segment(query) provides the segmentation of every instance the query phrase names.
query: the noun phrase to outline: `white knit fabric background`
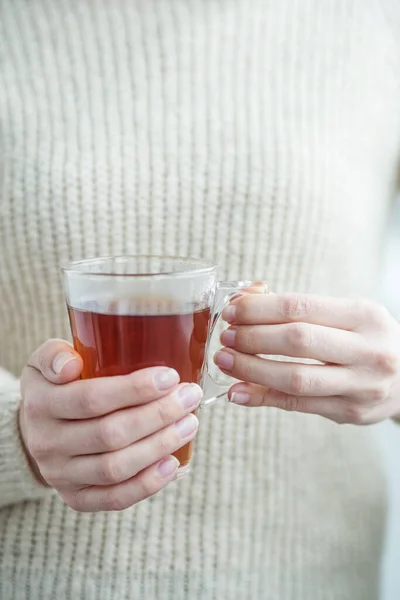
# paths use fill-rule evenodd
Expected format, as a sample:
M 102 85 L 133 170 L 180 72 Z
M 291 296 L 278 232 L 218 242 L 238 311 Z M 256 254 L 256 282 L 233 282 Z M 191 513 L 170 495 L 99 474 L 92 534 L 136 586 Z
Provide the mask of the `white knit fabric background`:
M 400 576 L 398 565 L 400 554 L 400 473 L 398 467 L 400 460 L 400 431 L 397 423 L 386 421 L 376 426 L 377 438 L 382 447 L 384 462 L 387 471 L 389 508 L 386 529 L 386 539 L 382 567 L 381 600 L 395 600 L 400 597 Z M 400 266 L 398 258 L 400 251 L 400 196 L 397 202 L 396 209 L 387 232 L 387 240 L 384 267 L 382 274 L 381 289 L 381 299 L 394 315 L 400 316 Z
M 69 336 L 58 265 L 70 259 L 110 253 L 156 253 L 203 255 L 219 262 L 222 277 L 267 279 L 272 289 L 336 294 L 374 295 L 380 261 L 381 238 L 395 192 L 400 154 L 400 9 L 397 0 L 79 0 L 0 0 L 0 365 L 8 374 L 0 376 L 0 594 L 1 600 L 40 598 L 174 600 L 368 600 L 376 598 L 381 540 L 385 514 L 385 489 L 379 457 L 369 428 L 341 427 L 315 417 L 221 405 L 204 412 L 191 475 L 148 501 L 121 513 L 82 515 L 68 510 L 57 496 L 40 488 L 31 477 L 18 438 L 16 415 L 19 398 L 18 376 L 30 352 L 49 336 Z

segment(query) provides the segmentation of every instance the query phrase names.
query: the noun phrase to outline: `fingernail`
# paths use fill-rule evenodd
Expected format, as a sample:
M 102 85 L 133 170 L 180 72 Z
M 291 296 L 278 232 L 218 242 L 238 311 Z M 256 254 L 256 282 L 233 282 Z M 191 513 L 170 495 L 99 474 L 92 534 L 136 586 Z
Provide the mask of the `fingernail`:
M 185 410 L 189 409 L 193 409 L 197 407 L 202 397 L 203 393 L 201 389 L 198 385 L 194 384 L 188 384 L 178 389 L 177 394 L 178 401 Z
M 233 323 L 235 319 L 236 307 L 232 305 L 230 305 L 224 309 L 222 313 L 222 319 L 229 323 Z
M 236 330 L 231 328 L 226 330 L 221 334 L 221 343 L 225 346 L 230 347 L 234 347 L 235 344 Z
M 230 370 L 233 368 L 234 360 L 234 356 L 230 353 L 223 350 L 218 352 L 217 353 L 214 358 L 214 361 L 216 365 L 225 370 Z
M 190 414 L 185 417 L 176 423 L 175 426 L 179 436 L 183 439 L 187 437 L 193 433 L 198 427 L 198 419 L 192 414 Z
M 266 294 L 268 294 L 269 290 L 269 285 L 262 281 L 254 281 L 256 282 L 252 282 L 251 289 L 257 293 Z M 256 289 L 259 288 L 258 290 Z
M 172 475 L 178 468 L 180 464 L 178 459 L 172 456 L 168 456 L 159 463 L 158 468 L 159 473 L 162 478 L 166 478 Z
M 55 357 L 52 364 L 52 369 L 55 374 L 60 374 L 61 372 L 68 363 L 74 360 L 76 360 L 76 355 L 70 352 L 62 352 Z
M 188 465 L 182 466 L 178 468 L 175 479 L 180 479 L 185 476 L 189 474 L 191 470 L 191 467 L 189 463 Z
M 179 382 L 179 376 L 177 372 L 173 369 L 164 369 L 164 370 L 156 372 L 154 376 L 154 382 L 156 387 L 159 391 L 163 391 L 167 390 L 171 388 Z
M 249 403 L 250 401 L 250 395 L 246 393 L 238 392 L 233 392 L 230 398 L 230 402 L 240 405 L 245 405 Z

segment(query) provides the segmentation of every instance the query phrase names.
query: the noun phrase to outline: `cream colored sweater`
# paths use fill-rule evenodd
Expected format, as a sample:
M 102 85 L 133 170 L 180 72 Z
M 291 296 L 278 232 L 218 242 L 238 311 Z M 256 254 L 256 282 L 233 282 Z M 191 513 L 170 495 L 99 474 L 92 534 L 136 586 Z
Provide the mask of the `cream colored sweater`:
M 372 295 L 378 271 L 382 233 L 395 190 L 400 154 L 400 3 L 393 0 L 0 0 L 0 366 L 0 600 L 375 600 L 385 514 L 385 485 L 370 429 L 338 425 L 316 417 L 220 405 L 203 412 L 191 476 L 173 484 L 157 496 L 121 513 L 79 514 L 65 507 L 58 496 L 35 482 L 26 463 L 15 423 L 20 396 L 18 378 L 29 353 L 48 337 L 69 337 L 58 265 L 68 260 L 111 253 L 162 253 L 211 257 L 221 265 L 221 276 L 266 279 L 274 291 L 293 290 L 339 295 Z

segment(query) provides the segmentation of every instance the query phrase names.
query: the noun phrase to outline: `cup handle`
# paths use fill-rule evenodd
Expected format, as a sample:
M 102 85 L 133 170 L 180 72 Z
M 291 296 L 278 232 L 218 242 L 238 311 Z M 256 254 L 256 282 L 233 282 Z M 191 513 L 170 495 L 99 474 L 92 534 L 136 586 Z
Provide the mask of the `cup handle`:
M 264 294 L 268 293 L 268 286 L 265 282 L 259 281 L 254 282 L 250 281 L 219 281 L 217 287 L 216 296 L 212 312 L 207 345 L 206 348 L 206 358 L 204 368 L 207 377 L 216 387 L 223 388 L 220 384 L 214 380 L 209 371 L 209 351 L 212 335 L 224 309 L 233 298 L 249 293 Z M 225 390 L 219 394 L 203 399 L 199 407 L 201 409 L 212 405 L 227 396 L 229 390 Z

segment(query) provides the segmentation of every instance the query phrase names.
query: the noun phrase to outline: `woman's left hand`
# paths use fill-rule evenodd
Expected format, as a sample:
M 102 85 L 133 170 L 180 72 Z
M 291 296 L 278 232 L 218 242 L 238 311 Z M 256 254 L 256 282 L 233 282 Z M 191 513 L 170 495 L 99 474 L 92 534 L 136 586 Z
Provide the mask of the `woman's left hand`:
M 246 295 L 235 300 L 223 311 L 223 317 L 231 326 L 221 335 L 221 342 L 226 348 L 216 354 L 215 361 L 222 371 L 244 382 L 235 384 L 229 392 L 230 400 L 237 404 L 252 406 L 272 406 L 287 410 L 318 414 L 339 423 L 369 424 L 400 415 L 400 325 L 383 306 L 364 300 L 344 299 L 298 294 Z M 324 364 L 311 364 L 277 361 L 260 357 L 259 354 L 284 356 L 317 360 Z

